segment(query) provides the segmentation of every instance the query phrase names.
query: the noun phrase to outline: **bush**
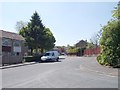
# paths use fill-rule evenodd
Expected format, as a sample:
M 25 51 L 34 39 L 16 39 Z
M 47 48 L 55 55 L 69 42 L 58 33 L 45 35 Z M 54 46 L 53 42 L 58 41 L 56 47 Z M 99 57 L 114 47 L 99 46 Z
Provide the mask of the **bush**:
M 103 32 L 102 33 L 102 37 L 100 38 L 101 54 L 97 59 L 100 64 L 107 65 L 115 67 L 120 67 L 120 12 L 119 14 L 120 10 L 120 2 L 119 2 L 117 7 L 115 7 L 115 10 L 113 12 L 114 19 L 113 19 L 106 24 L 108 25 L 106 25 L 102 28 Z
M 102 36 L 100 40 L 101 51 L 101 55 L 100 56 L 99 55 L 97 59 L 100 64 L 105 65 L 114 66 L 112 67 L 120 65 L 120 24 L 117 23 L 120 23 L 120 21 L 118 20 L 113 20 L 109 22 L 108 23 L 105 27 L 104 25 L 103 29 Z
M 101 56 L 99 56 L 101 55 L 97 56 L 97 61 L 101 64 L 102 64 L 101 61 Z
M 28 56 L 24 58 L 25 60 L 25 62 L 33 62 L 40 61 L 41 60 L 41 56 Z

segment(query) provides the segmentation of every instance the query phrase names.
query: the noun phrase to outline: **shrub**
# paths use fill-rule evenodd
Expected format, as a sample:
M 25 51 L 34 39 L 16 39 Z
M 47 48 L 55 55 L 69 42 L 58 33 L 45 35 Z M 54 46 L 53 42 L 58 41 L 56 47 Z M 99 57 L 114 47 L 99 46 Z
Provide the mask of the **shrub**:
M 40 61 L 41 60 L 41 56 L 27 56 L 29 57 L 25 57 L 25 62 L 33 62 Z
M 101 56 L 99 56 L 101 55 L 97 56 L 97 60 L 101 65 Z
M 97 59 L 100 64 L 113 66 L 114 67 L 120 67 L 120 2 L 118 2 L 118 6 L 114 8 L 116 9 L 113 11 L 113 15 L 114 19 L 113 19 L 110 21 L 109 21 L 107 25 L 106 25 L 102 28 L 103 32 L 102 33 L 102 37 L 100 39 L 101 53 L 100 57 L 97 58 Z
M 102 36 L 100 40 L 101 52 L 101 54 L 97 59 L 100 64 L 105 65 L 114 66 L 112 67 L 120 65 L 120 24 L 117 23 L 120 23 L 120 21 L 118 20 L 113 20 L 109 22 L 108 23 L 105 27 L 104 25 L 103 29 Z

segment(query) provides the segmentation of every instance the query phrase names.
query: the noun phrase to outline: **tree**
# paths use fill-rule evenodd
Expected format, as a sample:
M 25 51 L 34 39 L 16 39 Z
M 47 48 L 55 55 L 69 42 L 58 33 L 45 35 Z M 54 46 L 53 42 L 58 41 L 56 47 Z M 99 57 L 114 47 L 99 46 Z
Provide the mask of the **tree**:
M 43 41 L 44 43 L 43 37 L 44 39 L 45 30 L 44 32 L 44 27 L 40 18 L 37 12 L 36 12 L 32 15 L 31 19 L 26 28 L 23 28 L 20 32 L 20 33 L 24 38 L 25 36 L 26 41 L 28 45 L 31 50 L 31 53 L 33 49 L 35 49 L 37 54 L 38 47 L 41 47 L 42 43 Z
M 24 37 L 28 46 L 31 50 L 31 54 L 34 48 L 37 54 L 38 53 L 38 49 L 42 50 L 41 51 L 42 54 L 45 48 L 45 51 L 47 48 L 47 50 L 54 47 L 55 39 L 52 33 L 49 28 L 45 28 L 45 27 L 42 23 L 42 19 L 41 21 L 40 17 L 36 11 L 32 16 L 30 21 L 27 26 L 22 28 L 19 33 L 20 34 Z
M 91 37 L 90 42 L 89 44 L 88 42 L 88 47 L 94 47 L 94 46 L 98 47 L 100 39 L 102 35 L 102 29 L 100 30 Z
M 78 52 L 78 48 L 77 48 L 74 46 L 70 46 L 68 50 L 68 53 L 71 54 L 77 55 L 75 54 Z
M 19 32 L 22 28 L 27 26 L 27 22 L 19 21 L 16 23 L 15 29 Z
M 88 42 L 86 48 L 90 49 L 95 47 L 94 46 L 94 45 L 91 41 L 89 44 Z
M 90 41 L 92 45 L 93 43 L 93 47 L 95 45 L 97 48 L 98 44 L 98 39 L 97 34 L 95 34 L 91 37 Z
M 113 15 L 112 16 L 116 19 L 120 19 L 120 2 L 119 0 L 118 5 L 119 6 L 115 7 L 115 10 L 113 10 Z
M 52 48 L 56 45 L 54 44 L 56 42 L 55 38 L 49 28 L 45 28 L 45 32 L 46 34 L 45 34 L 45 38 L 44 38 L 45 42 L 43 42 L 43 44 L 42 44 L 42 51 L 44 48 L 45 50 L 49 50 Z M 42 52 L 43 52 L 43 51 Z
M 23 36 L 25 39 L 25 45 L 28 46 L 28 47 L 31 51 L 31 56 L 33 54 L 33 50 L 35 45 L 33 44 L 35 43 L 32 43 L 34 39 L 31 37 L 29 35 L 30 32 L 27 26 L 25 27 L 23 27 L 19 32 L 19 34 Z
M 103 32 L 102 33 L 102 37 L 100 38 L 101 54 L 97 59 L 99 63 L 105 65 L 109 65 L 114 67 L 118 66 L 116 67 L 120 67 L 120 21 L 117 17 L 117 19 L 112 20 L 107 23 L 107 25 L 106 25 L 102 28 Z M 117 13 L 117 16 L 119 16 L 120 14 Z M 117 9 L 119 7 L 118 5 Z
M 115 66 L 119 64 L 120 64 L 120 52 L 119 54 L 120 50 L 120 36 L 119 38 L 120 34 L 120 25 L 117 23 L 119 22 L 114 20 L 110 22 L 109 21 L 107 25 L 103 27 L 103 31 L 102 36 L 100 40 L 101 50 L 102 48 L 101 60 L 99 61 L 101 64 Z

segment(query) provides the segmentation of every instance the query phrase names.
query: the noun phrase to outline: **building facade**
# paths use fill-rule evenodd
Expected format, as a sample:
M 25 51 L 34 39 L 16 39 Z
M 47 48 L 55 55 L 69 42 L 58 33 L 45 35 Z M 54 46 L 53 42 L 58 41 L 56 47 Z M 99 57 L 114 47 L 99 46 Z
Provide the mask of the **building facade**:
M 24 56 L 26 52 L 27 54 L 27 48 L 24 44 L 25 41 L 23 37 L 15 33 L 5 31 L 1 30 L 0 31 L 1 35 L 0 39 L 2 43 L 1 44 L 1 49 L 2 47 L 0 54 L 1 52 L 2 60 L 1 59 L 0 63 L 2 63 L 2 65 L 9 64 L 20 63 L 24 60 L 23 59 Z

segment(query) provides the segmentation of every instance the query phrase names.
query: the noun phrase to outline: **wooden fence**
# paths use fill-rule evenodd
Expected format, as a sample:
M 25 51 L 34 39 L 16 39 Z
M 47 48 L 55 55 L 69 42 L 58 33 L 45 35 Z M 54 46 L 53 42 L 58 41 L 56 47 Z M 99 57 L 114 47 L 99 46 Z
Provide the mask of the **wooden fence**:
M 84 51 L 84 56 L 89 56 L 96 55 L 100 54 L 101 50 L 100 47 L 96 47 L 98 48 L 86 49 Z

